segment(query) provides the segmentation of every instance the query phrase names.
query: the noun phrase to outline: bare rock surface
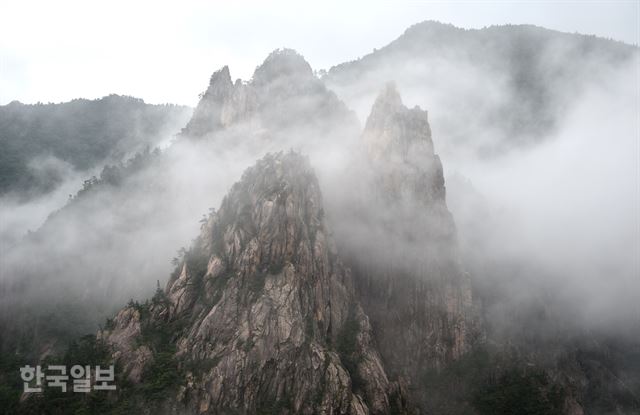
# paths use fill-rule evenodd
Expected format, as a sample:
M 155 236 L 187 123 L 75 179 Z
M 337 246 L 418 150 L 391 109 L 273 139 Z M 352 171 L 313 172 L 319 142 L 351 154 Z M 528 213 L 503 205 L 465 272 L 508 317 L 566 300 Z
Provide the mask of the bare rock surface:
M 393 409 L 405 413 L 401 387 L 389 381 L 373 341 L 369 320 L 355 296 L 351 273 L 340 260 L 326 225 L 319 186 L 307 159 L 295 153 L 268 155 L 244 173 L 241 181 L 234 185 L 218 210 L 203 224 L 201 233 L 184 256 L 163 292 L 159 292 L 142 318 L 133 305 L 123 309 L 115 318 L 113 328 L 100 334 L 114 348 L 114 355 L 133 381 L 139 381 L 149 348 L 144 343 L 145 327 L 171 327 L 170 345 L 180 374 L 177 391 L 168 398 L 170 408 L 195 413 L 224 413 L 230 411 L 249 413 L 271 408 L 279 413 L 322 414 L 386 414 Z
M 363 190 L 355 204 L 360 206 L 348 220 L 352 229 L 357 229 L 357 239 L 345 234 L 341 240 L 345 260 L 354 271 L 357 293 L 374 329 L 374 336 L 388 373 L 392 379 L 407 383 L 419 401 L 427 400 L 420 386 L 422 377 L 429 370 L 440 370 L 466 353 L 480 335 L 477 310 L 474 302 L 470 278 L 462 267 L 458 252 L 455 224 L 446 204 L 446 192 L 441 161 L 434 150 L 427 112 L 417 107 L 410 109 L 404 105 L 394 85 L 389 83 L 376 99 L 362 135 L 362 144 L 367 174 L 357 174 L 368 178 L 362 185 Z
M 305 136 L 340 136 L 344 128 L 354 132 L 359 128 L 355 116 L 333 92 L 327 89 L 322 81 L 314 75 L 311 67 L 300 54 L 290 49 L 279 49 L 272 52 L 261 65 L 257 67 L 251 80 L 247 81 L 237 80 L 233 84 L 228 66 L 217 71 L 212 75 L 208 89 L 203 93 L 192 118 L 182 132 L 182 136 L 199 139 L 228 131 L 231 127 L 239 128 L 249 126 L 249 132 L 264 131 L 272 141 L 277 134 L 301 134 Z

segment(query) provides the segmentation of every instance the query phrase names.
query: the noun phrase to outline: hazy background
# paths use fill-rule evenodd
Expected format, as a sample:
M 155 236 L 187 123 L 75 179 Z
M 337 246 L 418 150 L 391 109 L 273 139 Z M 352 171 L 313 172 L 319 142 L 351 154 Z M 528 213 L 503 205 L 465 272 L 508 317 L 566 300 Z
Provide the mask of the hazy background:
M 248 79 L 257 65 L 272 50 L 285 46 L 301 51 L 315 70 L 324 69 L 369 53 L 393 40 L 409 26 L 422 20 L 436 20 L 467 28 L 480 28 L 491 25 L 527 23 L 568 32 L 578 32 L 638 44 L 639 2 L 633 1 L 430 2 L 332 1 L 301 2 L 289 1 L 263 2 L 147 1 L 128 2 L 119 0 L 100 4 L 66 0 L 55 2 L 25 0 L 0 2 L 0 105 L 16 99 L 26 103 L 64 101 L 79 97 L 96 98 L 114 93 L 138 96 L 151 103 L 167 102 L 195 106 L 204 79 L 215 69 L 226 64 L 232 66 L 234 77 Z
M 640 390 L 640 90 L 640 50 L 638 45 L 639 2 L 341 3 L 336 2 L 251 4 L 135 2 L 93 6 L 78 2 L 28 2 L 0 4 L 0 178 L 18 188 L 0 196 L 0 358 L 20 353 L 37 359 L 64 350 L 66 343 L 82 334 L 92 333 L 131 298 L 143 301 L 168 280 L 183 246 L 188 248 L 210 210 L 217 207 L 244 170 L 267 152 L 295 149 L 307 155 L 318 176 L 328 220 L 343 259 L 355 259 L 348 245 L 368 251 L 367 241 L 385 237 L 403 263 L 422 263 L 429 250 L 457 258 L 457 250 L 439 240 L 437 229 L 449 230 L 447 216 L 428 215 L 428 230 L 419 217 L 359 195 L 370 193 L 365 185 L 376 170 L 369 170 L 361 135 L 376 96 L 389 81 L 394 81 L 406 106 L 427 109 L 435 151 L 443 164 L 448 208 L 455 222 L 462 263 L 473 285 L 487 343 L 506 351 L 516 347 L 527 361 L 543 362 L 572 377 L 585 388 L 584 396 L 601 401 L 621 388 Z M 13 99 L 29 103 L 101 97 L 114 93 L 140 97 L 105 97 L 116 102 L 136 101 L 136 108 L 167 102 L 190 105 L 162 112 L 144 135 L 129 137 L 121 131 L 135 130 L 150 115 L 116 105 L 130 122 L 97 104 L 105 99 L 56 105 L 21 105 Z M 19 179 L 25 170 L 49 179 L 55 171 L 59 180 L 47 193 L 20 194 Z M 101 143 L 107 147 L 84 164 L 74 165 L 69 149 L 90 156 Z M 15 143 L 21 144 L 19 169 L 6 173 Z M 418 231 L 420 238 L 390 238 L 394 232 L 404 236 L 406 227 Z M 99 106 L 93 111 L 61 111 L 68 106 Z M 89 114 L 103 116 L 77 132 Z M 202 100 L 189 124 L 185 122 L 201 96 Z M 233 80 L 227 79 L 226 70 L 210 75 L 227 64 Z M 290 50 L 269 53 L 279 47 L 295 48 L 303 57 Z
M 257 106 L 253 114 L 200 140 L 173 139 L 181 125 L 164 130 L 152 142 L 162 144 L 165 152 L 124 173 L 120 183 L 100 183 L 56 213 L 91 174 L 99 175 L 101 165 L 83 175 L 69 170 L 67 180 L 50 196 L 29 202 L 0 199 L 1 251 L 0 307 L 29 310 L 43 298 L 51 299 L 37 312 L 46 316 L 71 315 L 67 325 L 87 332 L 130 298 L 145 299 L 159 282 L 163 286 L 172 268 L 171 258 L 197 235 L 199 218 L 217 205 L 242 172 L 268 151 L 295 149 L 310 155 L 327 201 L 353 191 L 339 176 L 353 148 L 344 143 L 357 140 L 376 95 L 387 81 L 395 81 L 406 105 L 428 109 L 436 153 L 442 158 L 450 208 L 457 224 L 465 263 L 485 297 L 494 297 L 485 309 L 492 323 L 524 330 L 531 327 L 512 317 L 512 310 L 539 302 L 559 307 L 549 313 L 551 323 L 559 315 L 574 323 L 597 327 L 616 326 L 629 333 L 627 321 L 640 321 L 639 298 L 640 185 L 638 172 L 639 88 L 637 49 L 593 37 L 569 36 L 530 27 L 502 27 L 480 32 L 431 23 L 404 30 L 421 20 L 436 19 L 469 28 L 502 23 L 532 23 L 570 32 L 577 31 L 637 43 L 638 11 L 637 2 L 601 3 L 446 4 L 438 3 L 332 5 L 328 3 L 231 6 L 196 3 L 181 8 L 160 3 L 87 8 L 84 4 L 25 4 L 0 6 L 0 50 L 2 54 L 0 101 L 57 101 L 119 93 L 142 97 L 148 102 L 176 102 L 195 106 L 213 71 L 228 64 L 233 78 L 251 79 L 255 69 L 275 47 L 294 47 L 311 63 L 308 71 L 288 79 L 287 65 L 266 71 L 277 77 L 267 87 L 256 85 Z M 348 63 L 402 36 L 403 41 L 369 59 Z M 348 62 L 320 79 L 310 72 Z M 32 315 L 16 312 L 26 321 L 19 330 L 30 330 Z M 609 52 L 619 49 L 625 57 L 616 61 Z M 22 241 L 23 234 L 46 226 Z M 70 305 L 84 311 L 67 311 Z M 51 326 L 43 317 L 40 326 Z

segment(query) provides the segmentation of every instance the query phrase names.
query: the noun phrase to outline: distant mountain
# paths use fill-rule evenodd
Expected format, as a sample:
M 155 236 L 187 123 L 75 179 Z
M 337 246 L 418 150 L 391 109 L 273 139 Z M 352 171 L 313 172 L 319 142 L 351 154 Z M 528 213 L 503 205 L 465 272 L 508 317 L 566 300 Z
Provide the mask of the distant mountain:
M 87 177 L 82 186 L 64 207 L 50 214 L 42 226 L 26 238 L 5 248 L 4 281 L 0 281 L 0 290 L 7 298 L 0 306 L 8 311 L 3 315 L 20 314 L 22 320 L 0 318 L 0 323 L 18 327 L 12 336 L 0 337 L 0 348 L 14 349 L 17 339 L 25 339 L 37 355 L 50 348 L 49 339 L 54 338 L 63 342 L 80 330 L 95 326 L 118 305 L 132 298 L 146 296 L 153 282 L 169 274 L 171 256 L 190 240 L 199 216 L 221 200 L 228 188 L 247 166 L 268 152 L 294 148 L 316 153 L 325 151 L 332 145 L 343 145 L 358 134 L 359 126 L 353 113 L 316 77 L 303 57 L 293 50 L 274 50 L 257 69 L 251 82 L 231 81 L 229 69 L 225 67 L 214 73 L 191 119 L 183 124 L 178 139 L 161 152 L 142 150 L 125 162 L 108 165 L 92 178 Z M 67 314 L 66 307 L 71 301 L 75 307 L 93 310 L 82 313 L 72 313 L 80 319 L 53 334 L 45 330 L 28 330 L 29 324 L 22 321 L 43 321 L 39 315 Z M 27 310 L 30 304 L 43 296 L 56 299 L 37 310 Z M 122 264 L 122 272 L 114 273 L 111 266 L 115 262 Z M 245 102 L 239 98 L 243 93 L 253 98 Z
M 216 136 L 234 136 L 233 141 L 251 142 L 253 137 L 261 140 L 255 144 L 262 148 L 270 145 L 274 150 L 284 144 L 307 149 L 316 145 L 326 145 L 327 141 L 338 142 L 347 140 L 350 135 L 356 135 L 359 127 L 355 114 L 319 79 L 315 76 L 311 67 L 301 55 L 290 49 L 278 49 L 271 53 L 255 71 L 250 81 L 232 80 L 229 69 L 226 65 L 212 75 L 207 90 L 203 93 L 191 119 L 182 131 L 182 136 L 192 138 L 212 138 Z
M 21 196 L 35 195 L 52 190 L 69 170 L 86 171 L 108 162 L 115 162 L 147 147 L 153 147 L 177 132 L 191 114 L 191 108 L 170 104 L 158 105 L 146 104 L 143 100 L 126 96 L 110 95 L 96 100 L 77 99 L 66 103 L 26 105 L 16 101 L 0 107 L 0 195 L 13 192 Z
M 585 88 L 600 83 L 624 65 L 637 65 L 638 48 L 616 41 L 585 35 L 564 33 L 530 25 L 515 25 L 493 26 L 482 29 L 465 29 L 433 21 L 426 21 L 410 27 L 398 38 L 387 45 L 361 58 L 332 67 L 323 78 L 327 85 L 362 116 L 366 115 L 368 104 L 387 81 L 395 81 L 407 102 L 431 109 L 431 120 L 439 132 L 441 152 L 466 152 L 470 148 L 485 155 L 544 140 L 561 124 L 563 118 L 580 100 Z
M 275 50 L 256 70 L 251 81 L 232 81 L 228 66 L 214 72 L 191 119 L 165 151 L 144 152 L 124 164 L 104 169 L 99 179 L 89 180 L 75 198 L 4 256 L 10 276 L 1 282 L 0 327 L 1 368 L 17 373 L 17 363 L 57 359 L 71 337 L 112 315 L 96 334 L 73 342 L 62 359 L 68 363 L 116 364 L 118 390 L 110 394 L 63 394 L 49 388 L 42 394 L 19 398 L 20 383 L 0 375 L 0 402 L 20 413 L 46 413 L 63 408 L 89 413 L 425 414 L 582 414 L 637 413 L 639 402 L 640 347 L 633 326 L 626 326 L 631 335 L 612 332 L 610 336 L 576 326 L 551 294 L 536 303 L 519 303 L 516 289 L 495 286 L 516 277 L 517 267 L 494 266 L 490 257 L 476 269 L 494 271 L 501 277 L 478 284 L 461 254 L 455 222 L 447 204 L 442 149 L 494 153 L 537 143 L 553 131 L 584 90 L 637 56 L 636 48 L 597 38 L 563 34 L 529 26 L 504 27 L 467 31 L 429 21 L 412 27 L 396 42 L 360 60 L 333 68 L 323 80 L 315 77 L 308 63 L 293 50 Z M 497 317 L 486 309 L 499 297 L 515 296 Z M 363 129 L 343 98 L 363 115 Z M 220 206 L 201 218 L 199 230 L 194 220 L 211 206 Z M 167 264 L 175 251 L 196 235 L 192 242 Z M 149 299 L 124 305 L 128 297 Z M 480 248 L 485 240 L 478 238 L 470 246 Z M 426 102 L 430 113 L 413 104 Z
M 338 244 L 332 238 L 319 183 L 307 160 L 294 152 L 266 156 L 245 172 L 223 200 L 220 208 L 203 221 L 200 234 L 182 255 L 164 291 L 159 290 L 151 302 L 126 306 L 98 336 L 111 348 L 124 377 L 137 386 L 156 382 L 154 363 L 167 357 L 174 371 L 173 383 L 165 383 L 162 397 L 151 404 L 170 413 L 201 411 L 207 413 L 276 411 L 282 413 L 324 413 L 369 414 L 412 413 L 431 397 L 419 388 L 426 372 L 442 369 L 464 357 L 481 337 L 469 277 L 463 272 L 457 252 L 455 228 L 446 206 L 442 166 L 434 152 L 426 111 L 407 109 L 393 86 L 388 86 L 377 99 L 363 134 L 361 151 L 353 160 L 359 165 L 349 172 L 365 197 L 347 208 L 345 217 L 334 211 L 332 220 L 349 222 L 352 226 L 337 232 Z M 151 331 L 164 334 L 160 343 L 145 334 Z M 362 165 L 357 162 L 362 155 L 368 162 Z

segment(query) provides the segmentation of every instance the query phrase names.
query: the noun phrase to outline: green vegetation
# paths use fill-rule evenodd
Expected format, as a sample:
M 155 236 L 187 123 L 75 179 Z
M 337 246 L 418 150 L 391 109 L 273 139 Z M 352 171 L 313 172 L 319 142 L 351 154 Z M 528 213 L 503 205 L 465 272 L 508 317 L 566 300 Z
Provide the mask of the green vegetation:
M 207 358 L 199 360 L 190 359 L 186 359 L 180 362 L 180 366 L 183 373 L 191 372 L 195 375 L 201 375 L 208 372 L 219 364 L 221 360 L 221 357 L 217 356 L 212 358 Z
M 553 382 L 545 370 L 527 365 L 523 362 L 503 359 L 500 355 L 490 351 L 483 347 L 478 347 L 440 371 L 433 369 L 426 370 L 422 378 L 429 400 L 425 405 L 435 413 L 477 413 L 481 415 L 507 415 L 511 414 L 538 415 L 547 415 L 560 414 L 564 403 L 565 393 L 561 386 Z
M 154 357 L 152 361 L 145 370 L 142 376 L 140 387 L 144 396 L 154 402 L 161 400 L 166 396 L 166 390 L 178 384 L 180 377 L 177 362 L 174 357 L 175 349 L 169 349 L 164 351 L 154 353 Z
M 229 280 L 232 278 L 233 274 L 228 272 L 215 278 L 214 278 L 212 282 L 213 286 L 212 287 L 214 292 L 212 297 L 208 304 L 210 306 L 217 304 L 221 300 L 224 288 Z
M 256 415 L 279 415 L 289 413 L 289 410 L 293 409 L 293 405 L 291 396 L 287 395 L 285 391 L 285 395 L 277 399 L 266 399 L 259 403 L 256 409 Z
M 194 246 L 190 250 L 186 252 L 184 260 L 190 273 L 192 278 L 201 281 L 206 274 L 208 265 L 209 257 L 203 250 L 200 245 L 201 245 L 200 241 L 196 239 Z
M 307 337 L 306 341 L 308 341 L 314 337 L 315 331 L 315 325 L 314 316 L 311 314 L 307 314 L 305 317 L 305 334 Z
M 268 269 L 268 273 L 272 275 L 277 275 L 281 273 L 286 265 L 284 261 L 280 262 L 274 262 L 270 264 Z
M 22 390 L 23 385 L 19 373 L 19 368 L 25 365 L 27 358 L 21 354 L 0 353 L 0 408 L 9 413 L 16 413 L 18 409 L 19 400 Z
M 267 275 L 265 273 L 258 272 L 248 277 L 249 279 L 248 283 L 249 289 L 252 293 L 256 294 L 256 298 L 263 291 L 266 280 Z
M 82 195 L 99 187 L 104 186 L 117 186 L 128 177 L 141 170 L 153 162 L 153 160 L 158 158 L 162 155 L 159 149 L 151 150 L 147 147 L 136 154 L 130 159 L 125 162 L 121 162 L 116 165 L 108 165 L 103 168 L 99 178 L 93 177 L 84 181 L 83 186 L 77 193 L 75 198 L 81 197 Z
M 24 196 L 31 196 L 52 190 L 63 178 L 65 168 L 56 163 L 31 163 L 39 158 L 53 157 L 67 164 L 75 170 L 84 171 L 93 168 L 106 161 L 122 159 L 126 154 L 147 147 L 156 145 L 159 137 L 169 128 L 184 124 L 191 113 L 190 108 L 173 105 L 151 105 L 132 97 L 112 95 L 96 100 L 77 99 L 66 103 L 25 105 L 15 101 L 0 108 L 0 193 L 15 192 Z
M 246 341 L 242 339 L 238 339 L 236 343 L 236 348 L 241 349 L 246 353 L 247 353 L 254 347 L 255 343 L 253 339 L 249 337 Z
M 348 317 L 338 335 L 336 343 L 336 350 L 340 357 L 342 364 L 349 373 L 352 381 L 352 387 L 354 391 L 359 391 L 364 385 L 364 381 L 357 370 L 362 358 L 357 349 L 357 336 L 360 330 L 360 326 L 355 317 L 355 309 L 353 305 Z
M 589 380 L 582 402 L 589 412 L 596 413 L 640 413 L 640 380 L 637 375 L 640 371 L 640 345 L 630 343 L 622 339 L 609 339 L 604 343 L 600 343 L 597 347 L 593 343 L 581 349 L 576 350 L 573 355 L 568 355 L 566 360 L 561 363 L 561 369 L 571 370 L 572 360 L 576 363 Z M 606 343 L 606 347 L 601 346 Z
M 482 415 L 559 415 L 563 414 L 564 393 L 561 387 L 552 383 L 549 377 L 543 370 L 537 369 L 523 370 L 513 369 L 505 372 L 496 379 L 490 379 L 484 388 L 477 391 L 474 400 L 474 405 Z
M 18 400 L 2 402 L 3 413 L 12 414 L 85 414 L 112 413 L 116 404 L 107 392 L 101 391 L 93 391 L 85 393 L 63 392 L 58 388 L 43 387 L 43 393 L 39 395 L 32 395 L 18 406 Z M 112 364 L 107 346 L 93 335 L 86 335 L 71 343 L 64 355 L 48 357 L 40 364 L 46 367 L 48 365 L 64 365 L 68 368 L 76 364 L 107 367 Z M 16 358 L 13 362 L 8 362 L 6 375 L 12 379 L 11 399 L 19 398 L 23 387 L 18 368 L 26 364 L 24 360 Z M 71 388 L 72 384 L 68 382 L 66 387 Z M 117 380 L 116 384 L 120 386 Z

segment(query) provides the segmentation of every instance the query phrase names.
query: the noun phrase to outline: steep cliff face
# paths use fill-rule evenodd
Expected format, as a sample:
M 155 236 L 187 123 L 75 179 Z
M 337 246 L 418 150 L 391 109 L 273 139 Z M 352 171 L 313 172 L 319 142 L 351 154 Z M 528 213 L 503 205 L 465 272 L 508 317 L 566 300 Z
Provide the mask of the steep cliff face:
M 357 128 L 357 120 L 353 114 L 313 73 L 312 69 L 302 56 L 289 48 L 273 51 L 256 70 L 251 80 L 245 83 L 239 79 L 233 84 L 227 65 L 213 74 L 207 91 L 203 94 L 191 120 L 183 130 L 182 134 L 189 137 L 202 137 L 217 133 L 239 124 L 251 125 L 253 130 L 266 130 L 268 134 L 304 131 L 306 136 L 315 131 L 321 133 L 334 133 L 342 127 Z
M 354 271 L 358 295 L 374 329 L 374 335 L 389 375 L 407 381 L 419 400 L 425 399 L 420 390 L 421 380 L 427 370 L 442 368 L 468 351 L 478 333 L 475 310 L 469 277 L 462 269 L 458 255 L 454 223 L 446 205 L 442 164 L 434 153 L 427 113 L 418 108 L 406 109 L 394 86 L 389 84 L 377 98 L 363 132 L 363 144 L 366 154 L 366 168 L 370 175 L 360 198 L 361 207 L 349 221 L 360 231 L 360 237 L 345 240 L 345 258 Z
M 366 123 L 362 140 L 368 157 L 376 173 L 377 188 L 376 193 L 388 203 L 411 203 L 435 212 L 446 227 L 450 237 L 454 237 L 453 221 L 446 207 L 444 179 L 440 158 L 435 154 L 427 112 L 417 107 L 410 109 L 404 106 L 394 84 L 389 83 L 376 99 Z
M 164 292 L 159 292 L 147 309 L 132 304 L 120 312 L 109 329 L 99 334 L 114 349 L 114 356 L 132 382 L 140 383 L 153 365 L 168 353 L 176 366 L 176 389 L 167 395 L 166 408 L 169 412 L 222 413 L 233 410 L 243 413 L 271 410 L 275 413 L 382 414 L 395 410 L 404 411 L 400 387 L 388 380 L 379 355 L 373 345 L 369 321 L 355 297 L 351 274 L 338 257 L 326 225 L 318 183 L 306 159 L 294 153 L 267 156 L 245 172 L 240 182 L 234 185 L 217 212 L 211 214 L 169 281 Z
M 194 136 L 200 136 L 212 131 L 227 127 L 239 119 L 253 112 L 257 105 L 256 98 L 250 89 L 240 81 L 234 85 L 231 79 L 228 65 L 212 74 L 207 90 L 203 93 L 191 119 L 182 132 Z

